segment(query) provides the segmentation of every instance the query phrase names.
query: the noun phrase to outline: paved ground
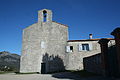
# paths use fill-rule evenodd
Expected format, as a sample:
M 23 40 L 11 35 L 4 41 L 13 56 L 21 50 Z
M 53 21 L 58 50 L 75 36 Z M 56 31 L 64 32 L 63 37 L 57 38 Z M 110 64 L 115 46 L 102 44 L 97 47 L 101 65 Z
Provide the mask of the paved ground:
M 5 74 L 0 74 L 0 80 L 120 80 L 120 79 L 105 78 L 105 77 L 98 76 L 86 78 L 83 78 L 78 75 L 68 72 L 60 72 L 62 73 L 48 74 L 11 74 L 13 73 Z

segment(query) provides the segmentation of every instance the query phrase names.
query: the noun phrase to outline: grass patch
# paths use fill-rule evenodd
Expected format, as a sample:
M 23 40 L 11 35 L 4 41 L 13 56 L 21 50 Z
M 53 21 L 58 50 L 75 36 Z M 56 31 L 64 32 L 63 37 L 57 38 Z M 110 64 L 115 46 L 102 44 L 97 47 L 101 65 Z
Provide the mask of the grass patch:
M 71 70 L 73 71 L 70 70 L 69 72 L 73 72 L 72 73 L 80 75 L 82 77 L 89 77 L 98 76 L 100 75 L 90 72 L 88 72 L 84 70 L 77 71 Z
M 0 74 L 4 74 L 11 73 L 15 73 L 11 71 L 7 71 L 9 72 L 0 72 Z
M 14 72 L 17 74 L 40 74 L 37 72 L 30 72 L 26 73 Z

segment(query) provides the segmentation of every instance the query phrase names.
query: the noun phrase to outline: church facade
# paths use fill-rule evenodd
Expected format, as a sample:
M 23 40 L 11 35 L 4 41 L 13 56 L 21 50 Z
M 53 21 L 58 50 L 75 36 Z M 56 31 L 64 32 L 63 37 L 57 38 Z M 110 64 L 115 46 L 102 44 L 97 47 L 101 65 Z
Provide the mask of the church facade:
M 85 57 L 99 53 L 100 53 L 100 46 L 97 42 L 101 39 L 92 39 L 92 38 L 84 40 L 68 40 L 68 26 L 52 21 L 52 11 L 47 9 L 43 9 L 43 10 L 38 11 L 38 22 L 31 25 L 23 30 L 22 50 L 22 52 L 20 66 L 20 72 L 23 73 L 32 72 L 45 73 L 58 71 L 69 70 L 82 70 L 83 68 L 83 58 Z M 115 40 L 111 39 L 109 45 L 113 45 Z

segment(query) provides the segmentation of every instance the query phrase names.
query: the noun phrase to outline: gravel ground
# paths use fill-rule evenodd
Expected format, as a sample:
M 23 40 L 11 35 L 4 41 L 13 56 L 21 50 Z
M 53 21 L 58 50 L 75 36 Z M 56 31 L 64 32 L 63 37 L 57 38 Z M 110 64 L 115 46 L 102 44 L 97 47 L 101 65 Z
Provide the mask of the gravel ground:
M 99 76 L 96 76 L 87 78 L 83 78 L 78 75 L 68 72 L 61 72 L 61 73 L 47 74 L 16 74 L 12 73 L 6 74 L 0 74 L 0 80 L 120 80 L 120 79 L 107 78 Z

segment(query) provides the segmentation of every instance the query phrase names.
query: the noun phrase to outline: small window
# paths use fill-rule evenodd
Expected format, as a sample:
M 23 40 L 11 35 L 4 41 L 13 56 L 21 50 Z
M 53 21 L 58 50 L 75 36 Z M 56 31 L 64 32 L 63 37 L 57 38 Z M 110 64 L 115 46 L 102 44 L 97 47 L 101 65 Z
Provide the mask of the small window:
M 70 46 L 70 51 L 73 52 L 73 46 Z
M 82 44 L 82 50 L 85 51 L 89 51 L 89 44 Z
M 92 43 L 83 43 L 85 44 L 81 44 L 77 45 L 79 46 L 79 51 L 92 51 L 93 50 L 92 45 Z
M 66 46 L 66 52 L 73 52 L 73 46 Z

